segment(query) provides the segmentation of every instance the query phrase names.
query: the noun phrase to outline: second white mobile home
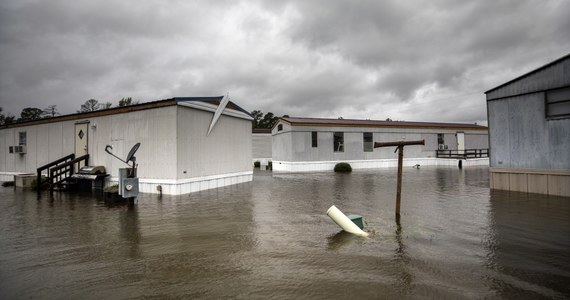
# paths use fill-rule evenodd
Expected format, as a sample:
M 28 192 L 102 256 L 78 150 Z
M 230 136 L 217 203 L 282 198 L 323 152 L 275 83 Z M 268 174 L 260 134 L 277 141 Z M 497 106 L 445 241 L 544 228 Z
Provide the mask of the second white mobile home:
M 436 153 L 453 153 L 457 154 L 474 153 L 475 157 L 486 156 L 480 158 L 468 159 L 463 165 L 478 164 L 488 165 L 487 153 L 488 149 L 488 132 L 487 127 L 474 124 L 385 121 L 340 119 L 306 118 L 285 117 L 278 120 L 272 130 L 272 144 L 273 170 L 288 172 L 319 171 L 332 170 L 337 162 L 349 162 L 354 169 L 376 168 L 396 166 L 397 163 L 393 148 L 373 148 L 374 142 L 386 142 L 406 140 L 425 140 L 425 146 L 418 146 L 406 147 L 404 164 L 412 166 L 416 164 L 425 165 L 458 165 L 458 159 L 438 158 Z

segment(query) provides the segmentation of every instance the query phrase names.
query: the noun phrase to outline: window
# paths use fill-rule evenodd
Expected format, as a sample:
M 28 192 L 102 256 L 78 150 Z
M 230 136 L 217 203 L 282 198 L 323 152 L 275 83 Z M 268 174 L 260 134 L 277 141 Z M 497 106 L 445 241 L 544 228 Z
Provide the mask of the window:
M 26 132 L 19 132 L 19 144 L 20 146 L 24 146 L 27 145 L 27 136 Z
M 311 131 L 312 147 L 315 148 L 318 146 L 318 140 L 317 133 L 318 132 L 314 131 L 312 133 Z
M 363 135 L 363 151 L 366 152 L 373 152 L 373 134 L 370 132 L 364 132 Z
M 546 92 L 546 118 L 553 118 L 570 117 L 570 88 L 565 88 L 561 89 L 551 90 Z
M 342 132 L 334 132 L 333 135 L 333 151 L 336 152 L 344 152 L 344 133 Z
M 440 133 L 438 133 L 437 136 L 438 141 L 438 145 L 443 145 L 445 144 L 444 139 L 444 134 Z
M 277 130 L 280 131 L 284 130 L 283 129 L 283 125 L 281 124 L 280 124 L 277 126 Z

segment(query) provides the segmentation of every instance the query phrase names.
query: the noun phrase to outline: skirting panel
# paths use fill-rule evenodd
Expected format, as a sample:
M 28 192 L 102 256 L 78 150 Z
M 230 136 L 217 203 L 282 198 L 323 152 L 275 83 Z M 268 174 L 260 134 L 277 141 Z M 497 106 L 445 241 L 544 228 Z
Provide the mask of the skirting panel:
M 570 197 L 570 170 L 545 170 L 527 169 L 504 169 L 490 168 L 490 185 L 492 189 L 505 190 L 543 194 L 558 196 Z
M 11 172 L 0 172 L 0 182 L 10 182 L 15 180 L 14 177 L 14 175 L 20 175 L 29 174 L 34 174 L 32 173 Z
M 282 172 L 307 172 L 328 171 L 332 171 L 335 165 L 341 161 L 309 161 L 299 162 L 273 161 L 272 163 L 273 171 Z M 408 167 L 414 166 L 418 164 L 421 166 L 458 166 L 459 160 L 453 159 L 429 158 L 405 158 L 403 161 L 403 166 Z M 372 169 L 397 167 L 397 159 L 383 159 L 379 160 L 355 160 L 343 161 L 349 163 L 353 169 Z M 489 158 L 480 158 L 476 159 L 463 160 L 462 164 L 463 167 L 474 166 L 489 166 Z
M 211 189 L 242 183 L 253 181 L 253 171 L 248 172 L 244 172 L 211 176 L 187 179 L 173 180 L 149 179 L 139 179 L 139 192 L 144 193 L 159 194 L 162 189 L 162 194 L 169 195 L 180 195 Z M 114 184 L 118 182 L 118 178 L 114 177 L 109 179 L 106 183 L 108 185 Z

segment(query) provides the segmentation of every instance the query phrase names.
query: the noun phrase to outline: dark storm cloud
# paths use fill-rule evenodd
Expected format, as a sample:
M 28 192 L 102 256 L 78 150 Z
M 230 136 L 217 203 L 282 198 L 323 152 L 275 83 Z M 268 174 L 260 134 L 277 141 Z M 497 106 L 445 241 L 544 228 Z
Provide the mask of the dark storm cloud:
M 448 87 L 471 68 L 480 65 L 501 65 L 505 58 L 521 50 L 528 51 L 525 55 L 548 54 L 548 48 L 560 48 L 560 57 L 564 48 L 557 45 L 556 38 L 568 46 L 568 36 L 563 36 L 565 23 L 568 24 L 570 5 L 562 2 L 524 1 L 475 1 L 459 5 L 453 1 L 434 1 L 418 3 L 406 1 L 392 3 L 381 1 L 348 2 L 344 1 L 329 1 L 325 4 L 306 1 L 298 4 L 302 16 L 292 29 L 292 36 L 316 51 L 322 48 L 334 47 L 345 57 L 363 67 L 391 70 L 380 82 L 379 88 L 396 94 L 403 100 L 408 100 L 413 93 L 427 83 L 436 83 L 442 87 Z M 523 60 L 529 60 L 529 56 L 524 56 Z
M 64 114 L 74 112 L 88 98 L 114 102 L 123 97 L 133 97 L 145 101 L 181 96 L 220 95 L 229 92 L 232 99 L 248 110 L 258 109 L 297 116 L 407 119 L 416 120 L 486 122 L 484 91 L 568 53 L 570 46 L 570 2 L 566 1 L 402 1 L 130 1 L 43 1 L 0 1 L 0 106 L 14 114 L 29 106 L 42 108 L 55 103 Z

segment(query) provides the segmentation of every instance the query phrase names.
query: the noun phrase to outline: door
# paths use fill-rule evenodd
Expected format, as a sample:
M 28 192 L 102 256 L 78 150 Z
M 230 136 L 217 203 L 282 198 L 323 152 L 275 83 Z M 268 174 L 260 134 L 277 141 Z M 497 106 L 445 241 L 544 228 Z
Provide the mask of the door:
M 463 132 L 457 132 L 457 149 L 459 154 L 463 154 L 465 149 L 464 134 Z
M 75 154 L 76 158 L 82 156 L 86 154 L 88 154 L 88 127 L 89 123 L 78 123 L 76 124 L 75 125 Z M 80 166 L 80 167 L 84 166 L 84 165 L 83 161 Z

